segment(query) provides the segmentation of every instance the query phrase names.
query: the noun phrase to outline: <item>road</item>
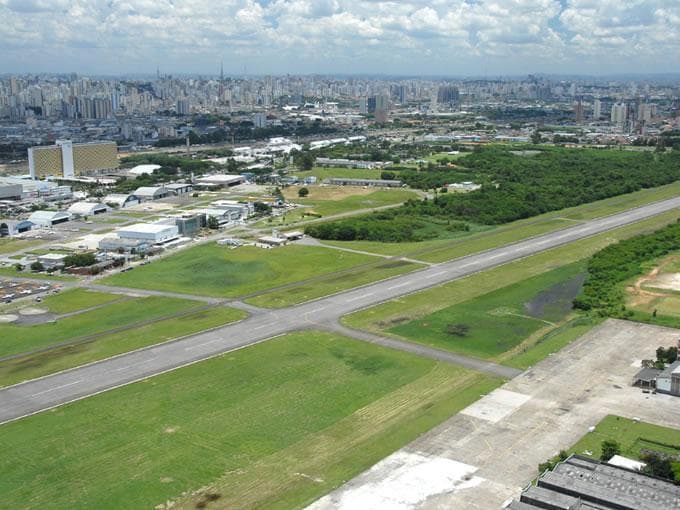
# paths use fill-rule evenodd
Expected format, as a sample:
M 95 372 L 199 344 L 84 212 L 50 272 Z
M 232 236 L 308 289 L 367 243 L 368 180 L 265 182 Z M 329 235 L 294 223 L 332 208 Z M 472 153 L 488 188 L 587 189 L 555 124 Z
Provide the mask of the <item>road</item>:
M 295 330 L 315 328 L 329 329 L 343 315 L 401 296 L 457 279 L 628 224 L 680 207 L 680 197 L 663 201 L 585 223 L 444 263 L 285 309 L 259 311 L 243 321 L 204 333 L 150 347 L 52 375 L 22 383 L 0 390 L 0 423 L 10 421 L 187 365 L 233 350 L 252 345 Z

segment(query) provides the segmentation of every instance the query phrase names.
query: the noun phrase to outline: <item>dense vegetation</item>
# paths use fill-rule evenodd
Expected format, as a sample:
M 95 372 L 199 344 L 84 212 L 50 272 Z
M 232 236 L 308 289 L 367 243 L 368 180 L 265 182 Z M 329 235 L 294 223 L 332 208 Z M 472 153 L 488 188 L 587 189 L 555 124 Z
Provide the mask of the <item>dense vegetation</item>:
M 680 178 L 680 151 L 663 153 L 584 149 L 543 148 L 541 153 L 526 157 L 514 154 L 506 147 L 492 146 L 476 150 L 453 168 L 436 166 L 421 170 L 402 171 L 398 176 L 412 187 L 427 189 L 436 188 L 451 182 L 467 180 L 482 184 L 482 189 L 465 194 L 455 193 L 441 194 L 431 201 L 410 202 L 401 210 L 394 212 L 395 216 L 410 215 L 422 217 L 427 216 L 491 225 L 500 224 L 639 190 L 670 183 Z M 378 222 L 382 218 L 374 216 L 369 219 L 365 217 L 342 221 L 343 228 L 324 227 L 310 230 L 309 234 L 328 239 L 342 239 L 337 233 L 344 232 L 351 223 L 357 228 L 361 224 Z M 390 239 L 397 242 L 410 238 L 401 234 Z M 392 217 L 388 215 L 384 219 L 392 222 Z
M 643 273 L 643 263 L 680 249 L 680 220 L 653 233 L 636 236 L 606 247 L 592 256 L 588 263 L 588 276 L 584 284 L 582 292 L 574 301 L 575 307 L 587 311 L 592 311 L 603 316 L 614 316 L 625 317 L 628 313 L 625 308 L 624 301 L 625 295 L 621 283 Z
M 367 240 L 383 242 L 405 242 L 420 241 L 442 236 L 442 232 L 450 232 L 467 231 L 470 227 L 466 222 L 454 221 L 433 215 L 425 215 L 419 212 L 420 203 L 416 201 L 410 201 L 403 207 L 374 213 L 356 218 L 340 220 L 332 222 L 309 225 L 304 229 L 307 234 L 317 238 L 348 241 L 355 240 Z

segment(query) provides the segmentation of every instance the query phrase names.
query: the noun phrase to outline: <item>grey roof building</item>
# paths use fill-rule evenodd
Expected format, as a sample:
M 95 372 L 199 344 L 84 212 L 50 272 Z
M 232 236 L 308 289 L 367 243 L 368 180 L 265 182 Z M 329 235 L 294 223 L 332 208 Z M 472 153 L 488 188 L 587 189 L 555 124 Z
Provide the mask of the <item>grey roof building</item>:
M 536 486 L 530 486 L 523 491 L 519 501 L 514 501 L 505 509 L 514 510 L 533 510 L 537 509 L 556 510 L 665 510 L 680 509 L 680 487 L 669 481 L 646 475 L 634 470 L 612 465 L 577 455 L 573 455 L 566 460 L 558 464 L 552 471 L 546 472 L 539 477 Z

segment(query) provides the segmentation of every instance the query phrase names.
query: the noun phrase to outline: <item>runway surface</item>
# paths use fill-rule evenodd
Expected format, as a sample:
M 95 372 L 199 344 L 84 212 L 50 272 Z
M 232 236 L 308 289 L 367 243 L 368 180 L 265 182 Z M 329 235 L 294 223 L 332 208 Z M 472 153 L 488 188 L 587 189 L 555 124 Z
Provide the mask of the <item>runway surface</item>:
M 0 390 L 0 424 L 10 421 L 203 360 L 228 351 L 248 346 L 295 330 L 314 328 L 330 328 L 343 315 L 404 295 L 428 288 L 628 224 L 680 207 L 680 196 L 614 215 L 586 222 L 578 225 L 444 263 L 285 309 L 258 311 L 245 320 L 218 329 L 135 351 L 52 375 L 11 386 Z M 507 377 L 511 374 L 502 370 L 507 368 L 489 363 L 481 365 L 477 369 Z

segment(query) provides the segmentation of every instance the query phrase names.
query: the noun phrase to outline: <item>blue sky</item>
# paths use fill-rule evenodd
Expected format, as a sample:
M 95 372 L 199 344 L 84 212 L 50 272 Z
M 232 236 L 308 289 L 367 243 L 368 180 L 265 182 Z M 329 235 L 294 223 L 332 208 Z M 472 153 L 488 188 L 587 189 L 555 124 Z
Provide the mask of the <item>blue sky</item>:
M 411 0 L 390 2 L 341 0 L 0 0 L 0 69 L 5 72 L 152 73 L 158 64 L 164 73 L 217 73 L 222 58 L 228 74 L 242 74 L 245 65 L 249 74 L 284 73 L 373 73 L 421 75 L 460 75 L 548 73 L 591 74 L 676 72 L 680 63 L 680 0 Z

